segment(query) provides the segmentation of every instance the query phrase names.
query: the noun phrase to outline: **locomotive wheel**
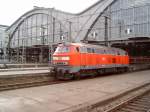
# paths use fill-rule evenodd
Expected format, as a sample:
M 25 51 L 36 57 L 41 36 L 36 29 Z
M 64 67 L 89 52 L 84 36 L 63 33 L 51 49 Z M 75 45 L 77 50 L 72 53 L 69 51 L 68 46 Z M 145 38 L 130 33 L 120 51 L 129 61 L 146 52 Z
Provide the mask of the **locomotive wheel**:
M 106 73 L 105 69 L 102 69 L 98 70 L 98 75 L 104 75 Z
M 69 80 L 73 79 L 73 74 L 67 73 L 65 73 L 64 76 L 64 80 Z
M 126 67 L 125 70 L 125 72 L 129 72 L 129 67 Z
M 58 72 L 55 72 L 54 77 L 55 79 L 59 79 L 59 76 L 58 78 L 59 74 Z
M 78 72 L 74 74 L 74 78 L 75 80 L 79 80 L 81 77 L 81 76 L 80 72 Z

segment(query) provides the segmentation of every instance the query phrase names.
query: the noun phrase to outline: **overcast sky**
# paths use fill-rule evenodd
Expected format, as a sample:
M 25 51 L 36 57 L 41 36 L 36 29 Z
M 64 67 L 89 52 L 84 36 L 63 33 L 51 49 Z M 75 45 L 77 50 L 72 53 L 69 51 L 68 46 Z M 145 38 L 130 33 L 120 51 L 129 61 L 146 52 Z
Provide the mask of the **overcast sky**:
M 32 7 L 35 6 L 50 8 L 55 7 L 53 8 L 58 9 L 64 11 L 73 13 L 77 13 L 82 11 L 93 4 L 99 0 L 0 0 L 0 24 L 5 25 L 10 25 L 23 14 L 28 11 L 34 8 Z

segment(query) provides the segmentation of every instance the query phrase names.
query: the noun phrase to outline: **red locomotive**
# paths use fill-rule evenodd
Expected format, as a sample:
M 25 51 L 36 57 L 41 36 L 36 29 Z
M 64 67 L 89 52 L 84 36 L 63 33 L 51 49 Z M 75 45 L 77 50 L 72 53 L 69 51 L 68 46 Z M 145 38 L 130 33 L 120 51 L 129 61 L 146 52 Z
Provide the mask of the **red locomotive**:
M 86 75 L 84 74 L 93 73 L 91 74 L 97 73 L 101 74 L 105 72 L 118 72 L 127 70 L 129 65 L 129 57 L 126 51 L 116 48 L 108 47 L 104 46 L 94 45 L 82 43 L 66 43 L 64 44 L 59 44 L 57 48 L 53 55 L 53 70 L 56 75 L 57 78 L 62 79 L 79 78 L 82 74 Z

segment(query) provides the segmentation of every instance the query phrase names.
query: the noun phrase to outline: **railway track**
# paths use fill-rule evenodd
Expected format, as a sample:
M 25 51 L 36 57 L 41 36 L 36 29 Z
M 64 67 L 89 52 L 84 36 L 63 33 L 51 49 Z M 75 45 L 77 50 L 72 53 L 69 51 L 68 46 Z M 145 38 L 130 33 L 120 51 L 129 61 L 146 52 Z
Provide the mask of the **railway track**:
M 138 87 L 130 91 L 128 91 L 107 101 L 106 102 L 104 107 L 103 105 L 101 109 L 102 111 L 103 112 L 150 112 L 150 83 L 148 83 L 140 87 Z
M 150 91 L 149 91 L 144 94 L 138 97 L 133 99 L 133 100 L 126 102 L 123 104 L 110 111 L 111 112 L 150 112 Z
M 114 96 L 115 95 L 109 96 L 108 97 L 108 98 L 100 102 L 94 101 L 94 102 L 79 106 L 80 107 L 73 107 L 67 110 L 69 111 L 66 112 L 150 112 L 150 83 L 145 83 L 147 84 L 141 85 L 139 88 L 138 86 L 133 89 L 132 87 L 132 89 L 122 93 L 122 92 L 119 93 Z M 63 112 L 65 112 L 64 110 Z
M 12 76 L 6 77 L 1 77 L 0 80 L 0 91 L 15 89 L 29 87 L 38 86 L 52 84 L 57 83 L 57 81 L 48 74 L 29 74 L 31 75 L 27 74 L 29 75 Z
M 69 81 L 62 80 L 58 80 L 54 78 L 54 77 L 47 73 L 40 73 L 38 74 L 28 74 L 24 75 L 10 76 L 7 77 L 3 76 L 5 77 L 0 77 L 0 91 L 10 90 L 22 88 L 34 87 L 38 86 L 49 85 L 63 83 L 65 83 L 70 82 L 75 80 L 67 80 Z
M 43 74 L 41 73 L 42 74 L 38 73 L 40 74 L 31 74 L 25 75 L 7 76 L 9 77 L 1 76 L 0 79 L 0 91 L 15 89 L 22 88 L 37 86 L 47 85 L 60 83 L 67 82 L 65 81 L 59 81 L 55 79 L 51 75 L 47 73 Z M 129 71 L 131 72 L 139 70 L 140 67 L 137 67 L 137 68 L 133 66 L 130 68 L 134 68 L 136 69 Z M 97 77 L 93 77 L 91 78 L 95 78 Z M 145 69 L 144 66 L 143 68 Z M 88 78 L 83 78 L 86 79 Z M 66 81 L 69 82 L 70 82 L 70 81 Z M 72 81 L 74 80 L 70 80 Z
M 122 93 L 120 93 L 117 95 L 112 97 L 112 96 L 107 99 L 106 100 L 101 102 L 97 102 L 94 104 L 89 105 L 86 107 L 87 109 L 80 108 L 72 112 L 149 112 L 150 106 L 150 84 L 148 81 L 148 83 L 141 86 L 140 87 L 138 86 L 133 89 L 132 87 L 132 89 Z M 3 80 L 0 80 L 0 91 L 14 89 L 29 87 L 37 86 L 54 84 L 63 83 L 65 82 L 66 84 L 66 81 L 58 81 L 53 78 L 48 74 L 40 74 L 36 75 L 34 74 L 30 75 L 23 76 L 25 75 L 18 77 L 18 76 L 13 78 L 12 76 L 10 82 L 10 77 L 6 78 L 3 78 Z M 67 82 L 71 82 L 69 81 L 67 81 Z M 148 94 L 148 98 L 147 96 Z
M 0 91 L 9 90 L 17 89 L 21 88 L 34 87 L 39 86 L 48 85 L 62 83 L 65 81 L 50 81 L 52 82 L 46 81 L 32 81 L 34 82 L 24 83 L 26 82 L 22 83 L 12 84 L 10 85 L 0 86 Z

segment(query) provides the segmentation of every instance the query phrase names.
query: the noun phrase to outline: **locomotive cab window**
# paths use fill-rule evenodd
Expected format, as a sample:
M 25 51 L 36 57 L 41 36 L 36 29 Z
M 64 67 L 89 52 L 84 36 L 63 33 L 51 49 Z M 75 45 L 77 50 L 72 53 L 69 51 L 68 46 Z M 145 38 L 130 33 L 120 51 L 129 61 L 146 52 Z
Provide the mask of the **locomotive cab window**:
M 70 52 L 70 47 L 68 46 L 61 46 L 57 47 L 57 48 L 55 52 L 60 53 L 65 53 Z
M 120 51 L 120 55 L 125 55 L 125 52 L 121 50 Z
M 125 51 L 122 51 L 122 55 L 127 55 L 129 54 Z
M 113 55 L 118 55 L 116 50 L 113 50 Z

